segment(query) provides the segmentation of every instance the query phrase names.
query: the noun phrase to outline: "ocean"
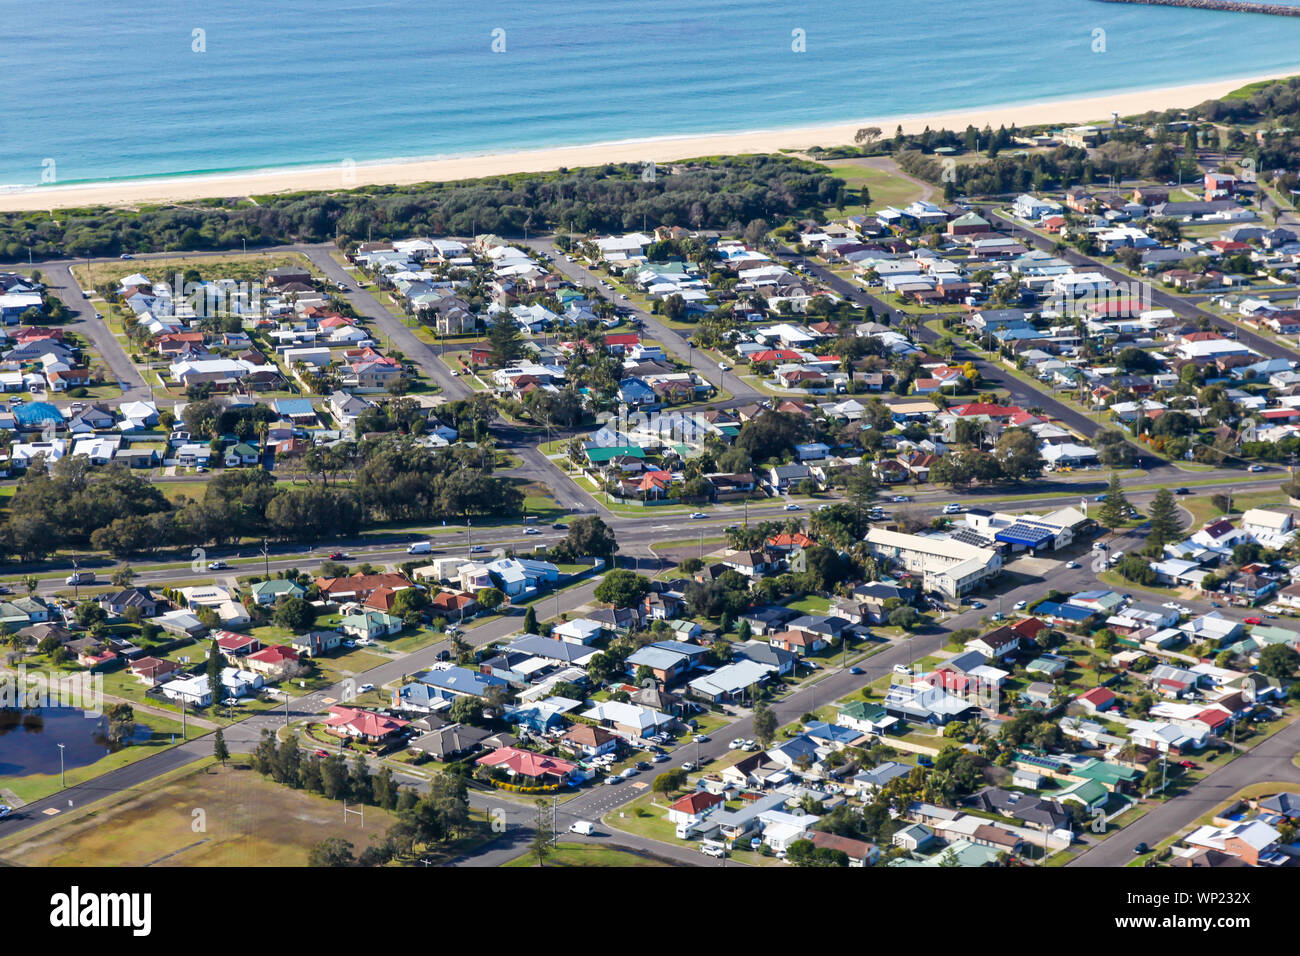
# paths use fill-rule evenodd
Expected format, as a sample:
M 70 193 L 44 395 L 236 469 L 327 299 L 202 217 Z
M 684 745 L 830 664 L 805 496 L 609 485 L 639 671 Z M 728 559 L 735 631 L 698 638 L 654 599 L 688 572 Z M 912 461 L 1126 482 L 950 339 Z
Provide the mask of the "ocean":
M 520 2 L 516 0 L 279 0 L 272 4 L 248 0 L 58 0 L 48 4 L 8 4 L 0 69 L 0 187 L 338 163 L 455 156 L 702 133 L 778 129 L 1168 86 L 1268 72 L 1300 63 L 1300 19 L 1068 0 L 829 0 L 803 5 L 765 0 L 697 0 Z

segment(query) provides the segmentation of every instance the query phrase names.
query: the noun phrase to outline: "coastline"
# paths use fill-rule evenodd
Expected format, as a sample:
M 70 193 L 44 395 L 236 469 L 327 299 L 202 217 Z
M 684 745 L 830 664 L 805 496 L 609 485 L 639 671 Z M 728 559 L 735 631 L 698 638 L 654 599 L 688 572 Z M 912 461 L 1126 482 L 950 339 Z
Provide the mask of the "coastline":
M 923 114 L 862 119 L 853 123 L 788 129 L 662 137 L 480 155 L 290 167 L 215 174 L 177 174 L 165 177 L 0 190 L 0 212 L 21 212 L 97 205 L 118 206 L 293 192 L 348 189 L 376 185 L 405 185 L 620 163 L 667 163 L 701 156 L 764 153 L 852 144 L 857 129 L 877 125 L 887 137 L 900 125 L 910 134 L 926 127 L 955 129 L 1052 124 L 1067 125 L 1109 121 L 1113 112 L 1122 116 L 1173 108 L 1188 108 L 1251 83 L 1299 74 L 1299 67 L 1279 72 L 1177 86 Z

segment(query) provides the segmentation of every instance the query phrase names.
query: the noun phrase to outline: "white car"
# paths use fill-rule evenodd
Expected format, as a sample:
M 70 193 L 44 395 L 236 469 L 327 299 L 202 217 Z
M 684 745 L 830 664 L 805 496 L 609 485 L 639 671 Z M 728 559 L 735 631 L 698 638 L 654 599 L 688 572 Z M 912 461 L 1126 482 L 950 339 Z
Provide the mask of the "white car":
M 731 741 L 728 746 L 730 750 L 740 749 L 744 743 L 743 739 L 737 738 Z
M 342 646 L 349 648 L 354 648 L 357 646 L 354 640 L 346 640 L 342 642 Z
M 1027 606 L 1027 601 L 1022 600 L 1015 603 L 1014 608 L 1016 610 L 1024 610 Z
M 801 506 L 796 503 L 792 502 L 785 505 L 784 510 L 788 512 L 801 510 Z
M 1077 561 L 1070 561 L 1064 566 L 1068 569 L 1078 569 L 1080 566 Z
M 12 808 L 7 805 L 0 805 L 0 819 L 5 817 L 12 813 Z
M 1248 471 L 1253 473 L 1262 472 L 1265 470 L 1264 466 L 1257 464 L 1253 464 L 1248 467 Z
M 730 366 L 724 362 L 719 362 L 718 365 L 719 370 L 724 372 L 730 370 Z
M 893 670 L 894 673 L 902 675 L 910 675 L 911 671 L 910 666 L 900 664 L 898 665 L 894 665 Z
M 538 535 L 541 533 L 538 529 L 533 527 L 530 527 L 525 529 L 524 533 L 527 535 Z
M 375 685 L 372 683 L 365 683 L 360 686 L 359 691 L 363 693 L 375 690 Z
M 701 743 L 708 742 L 710 739 L 707 734 L 698 734 L 698 733 L 694 735 L 693 740 L 697 743 Z
M 690 515 L 691 520 L 699 519 L 703 519 L 707 518 L 707 514 L 699 512 L 695 512 Z
M 224 561 L 219 560 L 208 563 L 208 570 L 223 570 L 228 568 L 230 566 Z
M 622 777 L 618 775 L 611 775 L 606 778 L 605 783 L 607 785 L 614 785 L 619 783 L 622 781 Z

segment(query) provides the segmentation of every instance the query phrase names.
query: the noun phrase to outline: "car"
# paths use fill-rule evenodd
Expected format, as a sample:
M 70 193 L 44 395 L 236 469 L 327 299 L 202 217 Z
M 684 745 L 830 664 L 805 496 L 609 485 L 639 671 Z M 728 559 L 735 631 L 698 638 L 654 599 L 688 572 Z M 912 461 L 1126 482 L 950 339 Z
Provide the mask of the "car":
M 606 785 L 614 785 L 622 782 L 622 777 L 616 774 L 612 774 L 606 777 L 605 782 Z
M 691 771 L 695 771 L 697 768 L 696 764 L 692 761 L 688 761 L 682 764 L 682 769 L 689 772 Z
M 328 555 L 329 559 L 337 561 L 347 559 L 348 555 L 344 552 L 340 551 L 335 551 Z
M 748 752 L 752 752 L 757 750 L 758 746 L 756 742 L 752 740 L 746 740 L 742 749 Z
M 739 749 L 743 746 L 743 739 L 737 738 L 728 743 L 728 749 L 732 750 Z
M 652 769 L 651 763 L 647 761 L 639 761 L 635 766 L 637 770 L 642 771 L 646 771 Z
M 1178 762 L 1178 766 L 1185 769 L 1196 769 L 1197 765 L 1191 760 L 1184 759 Z
M 978 610 L 986 608 L 983 602 L 977 600 L 973 600 L 970 603 L 971 607 Z
M 945 505 L 942 510 L 944 514 L 957 514 L 963 511 L 962 505 L 955 503 L 950 503 Z
M 1134 855 L 1141 855 L 1149 852 L 1149 848 L 1146 842 L 1139 842 L 1133 849 Z
M 102 320 L 103 318 L 103 314 L 99 312 L 95 312 L 95 318 L 98 319 Z
M 924 767 L 933 767 L 933 759 L 928 755 L 922 754 L 917 756 L 917 765 Z
M 690 519 L 694 520 L 703 519 L 707 518 L 707 514 L 699 512 L 695 512 L 690 515 Z
M 792 502 L 785 504 L 784 510 L 788 512 L 796 511 L 801 510 L 801 506 L 799 504 Z
M 226 561 L 220 560 L 210 562 L 207 566 L 209 570 L 223 570 L 228 568 L 229 566 Z
M 1253 464 L 1248 467 L 1247 471 L 1254 473 L 1263 472 L 1266 468 L 1262 465 L 1257 464 Z
M 1175 602 L 1164 602 L 1161 606 L 1166 609 L 1179 610 L 1179 605 Z
M 315 756 L 323 758 L 327 758 L 329 755 L 327 751 L 318 748 L 313 751 Z
M 0 805 L 0 819 L 6 817 L 12 813 L 12 808 L 7 805 Z
M 1073 560 L 1066 563 L 1065 567 L 1068 569 L 1078 569 L 1080 566 L 1078 562 Z
M 864 674 L 864 672 L 862 668 L 855 666 L 849 668 L 848 673 L 855 676 L 860 676 Z
M 1000 612 L 996 612 L 990 616 L 990 619 L 996 621 L 1000 621 L 1004 619 L 1004 615 Z
M 637 767 L 633 766 L 629 766 L 622 771 L 621 776 L 625 779 L 629 779 L 634 776 L 639 772 Z
M 567 530 L 568 526 L 562 522 L 557 522 L 552 524 L 552 528 L 556 530 Z
M 911 676 L 911 669 L 908 665 L 898 664 L 893 666 L 893 672 L 896 674 Z
M 532 527 L 527 527 L 524 532 L 527 535 L 538 535 L 542 533 L 536 528 Z
M 895 495 L 892 499 L 893 502 L 898 503 L 905 503 L 910 502 L 913 500 L 911 496 L 905 495 Z
M 1190 494 L 1190 489 L 1186 487 L 1180 487 L 1174 490 L 1174 494 L 1177 495 L 1182 496 Z
M 665 753 L 659 753 L 654 756 L 653 760 L 657 763 L 667 761 L 671 759 L 669 755 Z
M 1245 618 L 1244 623 L 1251 625 L 1262 625 L 1262 619 L 1253 615 L 1252 617 Z
M 341 645 L 348 648 L 354 648 L 357 646 L 355 640 L 344 640 Z
M 9 397 L 8 402 L 10 404 L 20 404 L 25 400 L 20 396 L 13 396 Z
M 131 260 L 135 257 L 132 255 L 127 253 L 123 253 L 118 257 L 122 260 Z
M 1108 499 L 1106 494 L 1102 494 L 1095 497 L 1094 500 L 1096 502 L 1104 502 Z
M 719 370 L 724 372 L 730 370 L 730 366 L 724 362 L 719 362 L 718 365 Z
M 482 553 L 486 551 L 486 547 L 481 545 L 475 545 L 469 548 L 469 553 L 473 554 L 478 553 Z
M 1027 606 L 1027 601 L 1022 600 L 1015 603 L 1014 610 L 1024 610 Z
M 694 742 L 701 743 L 708 742 L 711 738 L 706 734 L 702 734 L 696 733 L 693 737 Z
M 375 685 L 372 683 L 365 683 L 359 686 L 359 691 L 363 693 L 375 690 Z

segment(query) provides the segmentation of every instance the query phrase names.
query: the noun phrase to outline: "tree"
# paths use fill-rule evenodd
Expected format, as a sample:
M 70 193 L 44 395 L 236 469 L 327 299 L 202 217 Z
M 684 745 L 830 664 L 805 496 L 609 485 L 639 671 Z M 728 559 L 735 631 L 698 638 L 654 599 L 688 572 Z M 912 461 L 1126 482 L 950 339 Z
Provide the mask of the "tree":
M 374 791 L 371 775 L 364 756 L 359 751 L 354 758 L 349 777 L 348 787 L 352 799 L 357 802 L 370 802 L 373 798 Z
M 1041 475 L 1044 464 L 1036 437 L 1026 428 L 1012 428 L 1003 432 L 995 445 L 995 455 L 1004 475 L 1016 481 Z
M 1177 537 L 1181 527 L 1177 513 L 1177 507 L 1174 497 L 1168 488 L 1161 488 L 1154 497 L 1150 509 L 1150 532 L 1148 536 L 1148 542 L 1161 547 Z
M 309 867 L 349 867 L 354 866 L 356 862 L 353 853 L 354 845 L 350 842 L 337 837 L 333 837 L 319 842 L 313 846 L 309 854 Z
M 626 569 L 615 569 L 606 574 L 604 578 L 594 591 L 594 596 L 597 600 L 617 608 L 631 607 L 637 604 L 650 590 L 650 581 L 644 577 Z
M 530 846 L 530 850 L 537 860 L 539 868 L 545 865 L 545 859 L 554 852 L 553 842 L 554 836 L 554 830 L 548 802 L 539 798 L 536 802 L 536 809 L 534 833 Z
M 1258 670 L 1263 675 L 1281 680 L 1289 680 L 1293 678 L 1297 667 L 1300 663 L 1300 655 L 1287 644 L 1271 644 L 1260 652 Z
M 476 595 L 476 599 L 481 607 L 490 612 L 494 611 L 501 606 L 505 598 L 504 594 L 500 589 L 493 587 L 487 587 L 479 590 Z
M 125 589 L 130 587 L 136 574 L 130 566 L 124 566 L 115 570 L 111 576 L 110 581 L 116 587 Z
M 679 767 L 658 775 L 652 782 L 652 791 L 667 795 L 683 788 L 688 781 L 687 771 Z
M 573 520 L 564 540 L 555 546 L 554 552 L 564 559 L 574 560 L 584 557 L 593 556 L 602 558 L 611 563 L 617 551 L 617 542 L 613 532 L 599 516 L 583 516 Z
M 916 609 L 907 605 L 903 605 L 890 612 L 887 619 L 889 624 L 909 631 L 919 623 L 920 616 Z
M 1130 505 L 1123 493 L 1120 478 L 1118 472 L 1112 472 L 1105 500 L 1099 510 L 1098 521 L 1107 528 L 1113 530 L 1123 524 L 1127 520 Z
M 481 722 L 483 718 L 483 702 L 477 697 L 462 695 L 454 699 L 447 714 L 453 722 L 475 725 Z
M 229 751 L 225 742 L 222 729 L 218 728 L 215 735 L 214 742 L 214 757 L 221 762 L 224 768 L 230 756 Z
M 768 748 L 776 735 L 778 720 L 775 713 L 766 701 L 760 700 L 755 705 L 752 717 L 753 728 L 756 739 L 764 749 Z
M 539 634 L 539 627 L 536 612 L 532 606 L 529 606 L 525 614 L 523 625 L 523 631 L 528 634 Z
M 135 731 L 136 723 L 132 707 L 125 703 L 118 703 L 107 708 L 105 713 L 108 719 L 108 729 L 107 736 L 110 741 L 119 744 L 130 740 Z
M 283 600 L 277 607 L 273 615 L 273 620 L 276 625 L 286 628 L 297 634 L 304 633 L 311 629 L 316 619 L 317 609 L 309 602 L 303 598 L 291 596 Z
M 502 313 L 497 316 L 488 333 L 493 363 L 498 366 L 504 366 L 521 357 L 523 353 L 523 338 L 519 328 L 508 313 Z
M 210 642 L 206 667 L 209 691 L 214 704 L 224 698 L 222 679 L 222 657 L 220 649 L 215 639 Z

